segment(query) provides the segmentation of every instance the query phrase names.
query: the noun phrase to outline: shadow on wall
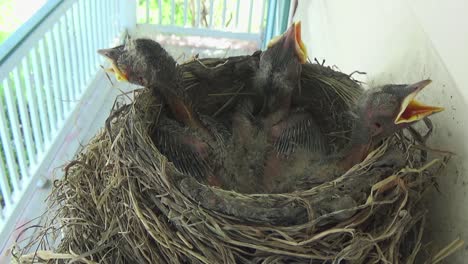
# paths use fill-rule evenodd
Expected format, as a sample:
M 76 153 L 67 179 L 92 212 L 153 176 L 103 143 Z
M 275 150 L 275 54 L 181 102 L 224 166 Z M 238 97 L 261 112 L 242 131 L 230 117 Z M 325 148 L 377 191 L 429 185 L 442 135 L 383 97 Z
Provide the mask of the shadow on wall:
M 435 130 L 429 145 L 434 148 L 448 150 L 457 153 L 450 162 L 448 169 L 439 177 L 440 193 L 434 192 L 428 201 L 431 205 L 429 229 L 433 246 L 439 249 L 458 237 L 468 242 L 468 210 L 466 206 L 468 202 L 468 142 L 465 135 L 468 130 L 468 124 L 466 114 L 468 110 L 468 103 L 464 97 L 466 93 L 455 84 L 453 72 L 448 71 L 445 62 L 445 58 L 438 55 L 447 53 L 436 49 L 432 41 L 432 36 L 426 33 L 412 9 L 406 1 L 335 1 L 317 0 L 315 1 L 300 1 L 296 19 L 303 22 L 303 39 L 308 47 L 311 58 L 317 57 L 319 61 L 326 58 L 326 64 L 337 65 L 342 71 L 350 73 L 355 70 L 366 71 L 367 75 L 358 77 L 370 86 L 388 83 L 411 83 L 428 78 L 433 80 L 431 88 L 424 91 L 419 97 L 428 104 L 445 106 L 446 110 L 432 118 Z M 468 248 L 464 248 L 448 259 L 448 263 L 464 263 L 468 255 Z

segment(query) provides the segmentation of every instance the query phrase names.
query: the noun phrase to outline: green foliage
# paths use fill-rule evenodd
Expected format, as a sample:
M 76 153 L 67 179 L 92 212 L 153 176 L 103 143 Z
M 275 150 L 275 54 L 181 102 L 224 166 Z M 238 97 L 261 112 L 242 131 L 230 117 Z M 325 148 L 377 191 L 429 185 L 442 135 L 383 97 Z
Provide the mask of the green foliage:
M 0 0 L 0 45 L 6 39 L 7 39 L 9 35 L 17 29 L 21 23 L 17 17 L 13 15 L 13 7 L 14 1 L 12 0 Z
M 203 14 L 203 5 L 206 9 L 206 17 L 201 19 L 199 26 L 204 27 L 210 23 L 209 18 L 210 4 L 213 3 L 213 20 L 212 22 L 215 27 L 224 27 L 227 25 L 222 25 L 223 3 L 225 1 L 217 0 L 212 1 L 208 0 L 201 0 L 198 8 L 198 0 L 187 0 L 187 10 L 185 10 L 185 0 L 175 0 L 174 23 L 171 23 L 172 5 L 172 0 L 161 0 L 162 16 L 162 24 L 166 25 L 171 24 L 178 26 L 194 26 L 197 17 L 196 13 L 199 11 Z M 149 3 L 149 19 L 148 23 L 153 24 L 159 23 L 159 16 L 160 12 L 159 8 L 158 0 L 151 0 Z M 139 0 L 137 8 L 137 23 L 146 23 L 146 0 Z M 233 1 L 226 1 L 226 19 L 225 24 L 232 17 L 236 7 Z M 184 25 L 184 13 L 187 13 L 186 22 Z
M 184 0 L 176 0 L 175 3 L 174 24 L 178 26 L 184 26 Z M 162 20 L 163 24 L 171 24 L 172 0 L 161 0 L 162 8 Z M 149 16 L 149 23 L 155 23 L 159 21 L 159 8 L 157 0 L 153 0 L 149 2 L 150 15 Z M 137 7 L 137 13 L 138 23 L 146 23 L 146 0 L 140 0 Z M 187 10 L 187 24 L 192 20 L 193 15 L 190 10 Z M 190 5 L 190 0 L 186 2 Z
M 16 30 L 32 16 L 47 0 L 24 1 L 14 0 L 0 0 L 0 45 Z M 29 4 L 27 8 L 25 8 L 24 4 Z
M 14 0 L 1 0 L 0 3 L 0 14 L 2 14 L 0 17 L 0 30 L 4 30 L 13 28 L 13 29 L 19 25 L 21 23 L 17 17 L 12 14 L 14 14 L 13 9 L 14 11 Z
M 0 31 L 0 43 L 3 43 L 5 39 L 6 40 L 11 34 L 11 32 L 8 32 Z

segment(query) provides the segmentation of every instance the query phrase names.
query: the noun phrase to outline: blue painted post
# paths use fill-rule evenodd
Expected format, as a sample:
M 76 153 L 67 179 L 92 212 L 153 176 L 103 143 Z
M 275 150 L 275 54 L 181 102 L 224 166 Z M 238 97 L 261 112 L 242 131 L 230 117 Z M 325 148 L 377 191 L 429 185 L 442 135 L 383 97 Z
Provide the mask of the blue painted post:
M 277 2 L 280 4 L 279 8 L 276 10 L 279 10 L 278 18 L 277 18 L 279 22 L 279 26 L 278 31 L 276 35 L 277 35 L 281 34 L 287 30 L 288 26 L 290 9 L 291 4 L 291 0 L 285 0 Z
M 273 35 L 273 31 L 275 18 L 276 6 L 276 0 L 270 0 L 268 4 L 267 14 L 267 18 L 266 25 L 265 33 L 262 45 L 262 49 L 265 49 L 268 42 L 272 37 Z
M 121 16 L 121 24 L 123 28 L 129 32 L 134 30 L 136 27 L 137 19 L 136 14 L 137 4 L 136 6 L 136 1 L 120 1 L 120 10 L 122 11 Z M 148 13 L 147 22 L 148 24 L 149 18 L 149 10 Z M 147 3 L 149 2 L 148 0 Z
M 265 49 L 270 39 L 284 32 L 287 28 L 288 24 L 288 19 L 291 0 L 284 0 L 280 1 L 276 0 L 270 0 L 268 5 L 267 16 L 267 20 L 265 34 L 263 41 L 262 48 Z

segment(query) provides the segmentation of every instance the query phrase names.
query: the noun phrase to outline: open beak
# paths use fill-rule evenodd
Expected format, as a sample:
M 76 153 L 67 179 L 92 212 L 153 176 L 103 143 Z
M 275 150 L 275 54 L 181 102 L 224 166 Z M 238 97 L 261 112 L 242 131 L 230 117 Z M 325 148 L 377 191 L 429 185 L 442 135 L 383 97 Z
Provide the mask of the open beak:
M 117 80 L 120 81 L 128 81 L 126 74 L 125 74 L 117 67 L 116 63 L 118 56 L 119 52 L 118 48 L 120 48 L 120 45 L 119 47 L 108 49 L 102 49 L 98 50 L 98 54 L 102 55 L 103 56 L 109 60 L 111 64 L 110 68 L 105 69 L 106 72 L 110 72 L 115 74 Z
M 296 30 L 296 50 L 299 55 L 300 53 L 299 57 L 302 58 L 301 61 L 301 63 L 305 63 L 307 61 L 308 57 L 307 49 L 305 45 L 302 40 L 301 29 L 301 23 L 300 21 L 295 24 Z
M 400 111 L 395 120 L 395 124 L 412 123 L 420 120 L 435 113 L 440 112 L 444 110 L 444 108 L 440 107 L 426 105 L 414 99 L 421 90 L 431 83 L 431 80 L 424 80 L 406 87 L 409 94 L 405 96 L 400 107 Z
M 300 63 L 304 64 L 307 60 L 308 56 L 306 47 L 302 40 L 301 31 L 301 22 L 299 21 L 293 23 L 283 35 L 273 38 L 268 44 L 268 48 L 269 48 L 279 42 L 280 40 L 284 39 L 284 43 L 290 43 L 294 46 L 295 52 L 299 59 Z

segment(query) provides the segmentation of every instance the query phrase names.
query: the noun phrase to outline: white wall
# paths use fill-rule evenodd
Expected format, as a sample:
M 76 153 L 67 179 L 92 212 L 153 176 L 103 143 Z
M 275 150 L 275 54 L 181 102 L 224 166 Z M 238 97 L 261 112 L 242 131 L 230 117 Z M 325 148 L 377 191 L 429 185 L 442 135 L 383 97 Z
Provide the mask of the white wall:
M 365 71 L 369 74 L 362 79 L 370 84 L 415 82 L 429 77 L 434 81 L 419 97 L 427 103 L 444 106 L 447 110 L 433 117 L 436 131 L 430 143 L 431 147 L 450 150 L 458 154 L 451 161 L 449 168 L 439 179 L 441 194 L 433 193 L 431 199 L 431 216 L 429 228 L 435 246 L 439 248 L 459 236 L 468 242 L 468 144 L 467 138 L 468 129 L 468 1 L 458 0 L 437 1 L 433 0 L 384 0 L 380 1 L 368 0 L 341 1 L 337 0 L 304 0 L 299 3 L 296 20 L 302 20 L 303 39 L 307 46 L 310 58 L 326 59 L 326 64 L 338 66 L 342 71 L 350 73 L 355 70 Z M 453 256 L 447 263 L 465 263 L 468 256 L 468 246 Z

